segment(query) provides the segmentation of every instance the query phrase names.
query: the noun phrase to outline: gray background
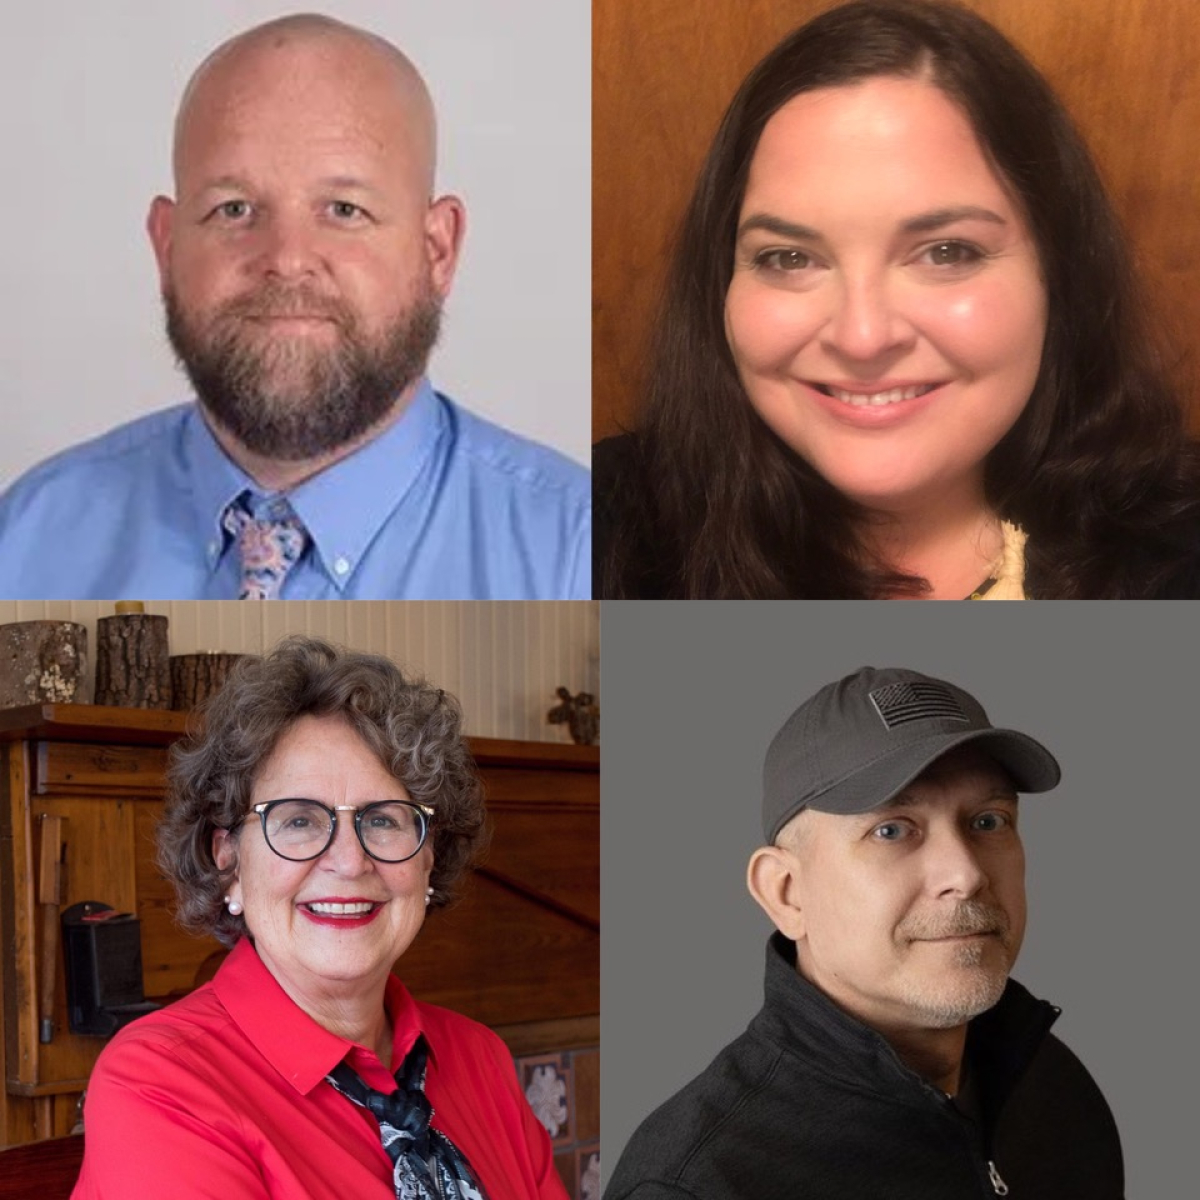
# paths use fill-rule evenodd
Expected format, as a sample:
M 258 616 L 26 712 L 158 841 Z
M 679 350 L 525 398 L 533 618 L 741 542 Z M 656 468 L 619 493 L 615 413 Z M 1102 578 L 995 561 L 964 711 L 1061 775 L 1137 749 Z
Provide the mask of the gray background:
M 794 707 L 820 686 L 863 665 L 911 667 L 950 679 L 976 694 L 993 719 L 1041 738 L 1061 762 L 1065 778 L 1056 792 L 1023 800 L 1022 825 L 1028 860 L 1029 930 L 1014 976 L 1065 1010 L 1054 1031 L 1077 1052 L 1102 1087 L 1122 1132 L 1130 1197 L 1179 1196 L 1178 1184 L 1194 1176 L 1194 1084 L 1200 1069 L 1195 1028 L 1196 807 L 1200 661 L 1196 605 L 1160 603 L 624 603 L 603 605 L 602 1118 L 606 1178 L 636 1123 L 695 1074 L 742 1029 L 760 1005 L 765 939 L 771 927 L 744 887 L 745 860 L 761 840 L 760 769 L 766 744 Z
M 7 4 L 0 48 L 0 137 L 5 159 L 0 218 L 7 235 L 0 295 L 0 364 L 3 368 L 5 435 L 0 442 L 0 488 L 47 454 L 152 410 L 189 398 L 187 381 L 175 370 L 162 328 L 157 276 L 143 224 L 152 196 L 171 193 L 170 126 L 185 81 L 205 55 L 227 37 L 266 19 L 308 7 L 378 32 L 399 44 L 425 74 L 440 114 L 439 190 L 461 194 L 469 210 L 465 250 L 431 373 L 436 385 L 475 411 L 590 462 L 590 4 L 582 0 L 321 0 L 313 7 L 300 0 L 169 0 L 42 0 L 32 5 Z

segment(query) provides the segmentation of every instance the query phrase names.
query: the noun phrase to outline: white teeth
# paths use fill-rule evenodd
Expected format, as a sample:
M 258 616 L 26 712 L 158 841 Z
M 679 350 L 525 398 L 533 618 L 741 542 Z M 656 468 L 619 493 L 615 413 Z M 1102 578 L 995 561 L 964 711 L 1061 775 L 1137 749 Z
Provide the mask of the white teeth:
M 375 906 L 369 902 L 359 902 L 357 903 L 311 903 L 306 906 L 314 913 L 326 915 L 360 915 L 370 912 Z
M 826 388 L 830 395 L 842 402 L 854 406 L 882 406 L 916 398 L 932 390 L 933 385 L 919 385 L 905 388 L 896 388 L 872 394 L 849 392 L 832 387 Z

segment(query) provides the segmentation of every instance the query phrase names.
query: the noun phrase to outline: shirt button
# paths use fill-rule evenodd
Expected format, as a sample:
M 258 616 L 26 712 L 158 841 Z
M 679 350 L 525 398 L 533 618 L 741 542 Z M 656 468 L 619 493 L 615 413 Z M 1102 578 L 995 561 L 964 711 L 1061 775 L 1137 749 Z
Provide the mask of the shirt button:
M 349 560 L 343 556 L 339 556 L 334 562 L 333 567 L 336 574 L 340 576 L 346 575 L 350 570 L 351 565 Z

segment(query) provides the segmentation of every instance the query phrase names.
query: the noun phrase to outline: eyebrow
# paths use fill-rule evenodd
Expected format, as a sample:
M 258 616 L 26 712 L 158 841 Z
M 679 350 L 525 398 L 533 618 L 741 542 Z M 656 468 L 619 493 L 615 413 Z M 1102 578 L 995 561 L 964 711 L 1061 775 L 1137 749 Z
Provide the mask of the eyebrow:
M 942 227 L 962 221 L 977 220 L 1005 226 L 1008 222 L 1004 217 L 992 210 L 977 206 L 966 205 L 936 210 L 909 219 L 902 224 L 902 229 L 906 232 L 920 233 L 933 231 Z
M 201 193 L 212 191 L 229 189 L 240 190 L 247 187 L 246 181 L 240 177 L 234 175 L 226 174 L 205 182 L 200 189 Z
M 927 233 L 961 221 L 976 220 L 1002 225 L 1008 224 L 1007 219 L 994 211 L 979 206 L 964 205 L 934 210 L 907 219 L 901 225 L 901 231 L 908 233 Z M 769 213 L 754 213 L 742 222 L 736 235 L 740 239 L 751 231 L 760 230 L 780 236 L 799 240 L 820 241 L 822 236 L 816 229 L 791 222 Z
M 371 184 L 355 176 L 341 175 L 322 178 L 316 181 L 318 187 L 323 189 L 348 190 L 356 190 L 364 192 L 372 192 L 376 190 Z M 249 189 L 250 183 L 244 178 L 230 173 L 206 182 L 201 190 L 205 192 L 225 189 L 244 190 Z
M 319 187 L 328 189 L 343 190 L 355 190 L 367 192 L 371 192 L 376 190 L 371 184 L 360 178 L 353 176 L 342 175 L 323 178 L 317 181 Z
M 897 809 L 901 809 L 917 807 L 923 803 L 923 799 L 910 788 L 906 788 L 889 801 L 869 811 L 875 813 Z M 1019 802 L 1019 794 L 1015 788 L 1011 789 L 1000 787 L 990 790 L 986 795 L 979 798 L 978 802 L 987 803 L 998 801 L 1006 801 Z

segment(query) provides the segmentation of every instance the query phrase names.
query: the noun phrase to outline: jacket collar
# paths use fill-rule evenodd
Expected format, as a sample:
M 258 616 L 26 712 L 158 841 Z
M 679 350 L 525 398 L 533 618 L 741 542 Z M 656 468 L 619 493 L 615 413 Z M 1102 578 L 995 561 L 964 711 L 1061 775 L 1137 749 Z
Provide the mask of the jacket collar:
M 926 1105 L 934 1088 L 904 1064 L 883 1036 L 842 1010 L 795 969 L 795 944 L 776 932 L 768 942 L 764 1007 L 751 1023 L 750 1031 L 804 1060 L 807 1068 L 854 1088 L 865 1088 L 908 1103 Z M 997 1006 L 969 1022 L 966 1053 L 970 1060 L 985 1128 L 992 1128 L 1005 1101 L 1025 1071 L 1061 1010 L 1032 996 L 1023 986 L 1010 978 Z

